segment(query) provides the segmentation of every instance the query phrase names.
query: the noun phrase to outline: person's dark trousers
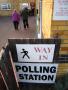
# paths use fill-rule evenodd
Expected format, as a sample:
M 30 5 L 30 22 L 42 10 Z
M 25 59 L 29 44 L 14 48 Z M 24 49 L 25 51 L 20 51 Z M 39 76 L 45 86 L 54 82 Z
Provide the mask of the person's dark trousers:
M 31 10 L 31 15 L 34 16 L 34 9 Z
M 34 17 L 34 9 L 32 9 L 32 14 Z
M 24 19 L 26 20 L 23 20 L 24 28 L 27 28 L 25 27 L 29 28 L 28 19 Z
M 13 22 L 15 30 L 19 30 L 18 29 L 19 22 L 15 21 Z

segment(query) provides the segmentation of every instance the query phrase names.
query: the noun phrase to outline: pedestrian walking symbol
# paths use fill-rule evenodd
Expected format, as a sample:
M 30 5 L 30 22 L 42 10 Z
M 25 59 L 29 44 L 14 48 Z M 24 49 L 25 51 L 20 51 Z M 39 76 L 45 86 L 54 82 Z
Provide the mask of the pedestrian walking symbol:
M 27 51 L 24 49 L 23 48 L 21 53 L 24 53 L 22 58 L 26 58 L 24 57 L 27 56 L 29 60 L 30 58 L 28 55 L 28 51 Z

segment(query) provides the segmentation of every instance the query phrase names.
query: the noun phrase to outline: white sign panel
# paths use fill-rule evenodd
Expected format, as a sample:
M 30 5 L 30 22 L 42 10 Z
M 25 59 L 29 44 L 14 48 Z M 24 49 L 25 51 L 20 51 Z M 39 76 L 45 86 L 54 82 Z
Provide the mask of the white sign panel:
M 20 3 L 20 10 L 22 10 L 27 7 L 29 9 L 31 9 L 30 4 L 31 3 Z
M 53 20 L 68 20 L 68 0 L 54 0 L 54 9 L 53 16 Z
M 19 63 L 20 62 L 52 62 L 53 61 L 55 46 L 55 44 L 16 44 L 17 54 Z
M 36 63 L 14 63 L 15 65 L 16 73 L 18 81 L 18 82 L 22 82 L 33 83 L 55 83 L 56 76 L 58 65 L 59 64 L 52 64 L 38 63 L 40 64 Z
M 11 4 L 9 3 L 2 3 L 0 6 L 1 10 L 11 10 Z

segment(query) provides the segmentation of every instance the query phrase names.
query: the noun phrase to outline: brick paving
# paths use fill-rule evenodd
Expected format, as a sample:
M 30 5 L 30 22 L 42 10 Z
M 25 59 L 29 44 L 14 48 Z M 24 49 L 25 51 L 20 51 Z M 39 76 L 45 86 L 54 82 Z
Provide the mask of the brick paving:
M 8 38 L 37 38 L 37 34 L 36 25 L 36 18 L 34 17 L 29 17 L 29 29 L 25 30 L 23 27 L 22 19 L 20 22 L 19 29 L 19 31 L 15 31 L 11 20 L 11 17 L 0 17 L 0 51 L 2 47 L 3 46 L 8 42 Z

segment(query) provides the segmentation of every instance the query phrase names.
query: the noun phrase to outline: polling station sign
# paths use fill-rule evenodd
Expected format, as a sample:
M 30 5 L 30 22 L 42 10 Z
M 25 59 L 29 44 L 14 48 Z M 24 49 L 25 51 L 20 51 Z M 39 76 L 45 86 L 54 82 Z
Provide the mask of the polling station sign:
M 20 62 L 52 62 L 53 61 L 55 46 L 55 44 L 16 44 L 17 54 L 19 63 Z
M 19 82 L 19 86 L 22 83 L 36 83 L 38 84 L 43 83 L 47 84 L 45 83 L 49 84 L 48 83 L 50 84 L 55 83 L 56 76 L 58 65 L 59 64 L 55 63 L 58 59 L 57 59 L 59 55 L 60 41 L 59 39 L 9 39 L 9 48 L 11 52 L 13 62 L 15 69 L 14 71 L 18 82 Z
M 18 82 L 31 83 L 54 83 L 56 78 L 57 68 L 58 68 L 58 64 L 53 64 L 39 63 L 40 64 L 36 63 L 14 63 L 16 71 L 16 75 L 18 80 Z

